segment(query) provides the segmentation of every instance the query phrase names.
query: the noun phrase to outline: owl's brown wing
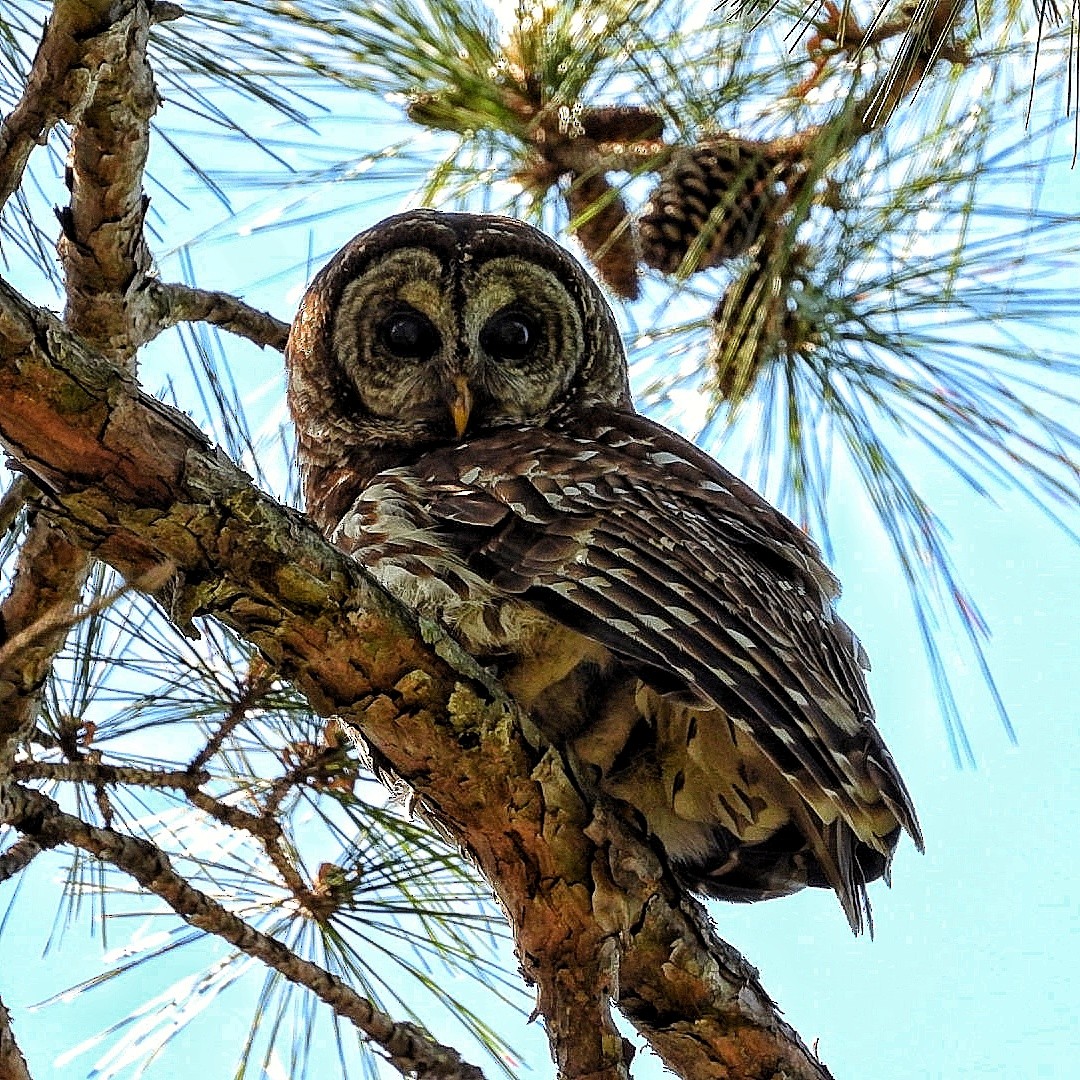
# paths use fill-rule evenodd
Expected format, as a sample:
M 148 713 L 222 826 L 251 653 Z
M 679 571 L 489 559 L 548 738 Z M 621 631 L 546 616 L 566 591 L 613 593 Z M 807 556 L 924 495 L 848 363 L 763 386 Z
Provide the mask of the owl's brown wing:
M 826 822 L 838 817 L 864 842 L 889 855 L 890 839 L 876 834 L 883 802 L 921 848 L 922 840 L 909 795 L 875 726 L 864 678 L 865 657 L 850 630 L 831 610 L 838 586 L 810 540 L 760 496 L 692 445 L 645 417 L 602 406 L 546 428 L 508 428 L 462 446 L 425 454 L 412 470 L 423 486 L 429 512 L 484 578 L 607 648 L 644 682 L 663 694 L 675 693 L 720 707 L 760 748 Z

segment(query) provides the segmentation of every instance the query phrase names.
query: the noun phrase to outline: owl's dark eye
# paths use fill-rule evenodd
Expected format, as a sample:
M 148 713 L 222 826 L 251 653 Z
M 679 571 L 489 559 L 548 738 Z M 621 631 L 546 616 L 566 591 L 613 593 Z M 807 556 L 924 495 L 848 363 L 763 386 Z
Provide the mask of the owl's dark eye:
M 394 356 L 407 359 L 427 358 L 433 355 L 438 348 L 439 340 L 438 333 L 429 319 L 419 312 L 411 309 L 402 309 L 391 314 L 379 324 L 377 331 L 382 346 Z
M 493 358 L 505 360 L 522 360 L 534 351 L 540 342 L 541 334 L 539 324 L 533 316 L 516 307 L 506 307 L 495 313 L 482 328 L 479 337 L 480 346 Z

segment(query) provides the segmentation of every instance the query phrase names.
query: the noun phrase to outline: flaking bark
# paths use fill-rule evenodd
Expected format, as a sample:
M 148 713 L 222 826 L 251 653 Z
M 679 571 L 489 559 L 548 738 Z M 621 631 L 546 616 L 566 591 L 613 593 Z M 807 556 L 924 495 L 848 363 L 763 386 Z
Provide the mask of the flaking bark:
M 0 132 L 0 195 L 10 194 L 22 173 L 30 147 L 61 118 L 73 125 L 66 179 L 70 194 L 69 204 L 57 213 L 63 228 L 58 247 L 65 275 L 66 323 L 96 349 L 116 362 L 133 363 L 135 350 L 133 290 L 144 280 L 152 261 L 142 232 L 146 205 L 141 183 L 149 145 L 149 122 L 158 102 L 146 53 L 151 15 L 145 0 L 57 0 L 33 64 L 25 93 Z M 33 723 L 38 698 L 80 598 L 90 563 L 87 553 L 71 545 L 46 517 L 35 517 L 17 560 L 12 591 L 0 607 L 0 647 L 22 637 L 29 642 L 23 649 L 0 649 L 0 776 Z
M 72 131 L 66 178 L 70 194 L 69 204 L 59 215 L 63 231 L 57 247 L 66 278 L 66 324 L 111 360 L 131 362 L 138 342 L 133 331 L 136 291 L 153 263 L 142 231 L 148 200 L 143 192 L 143 174 L 149 150 L 150 122 L 159 102 L 147 56 L 150 21 L 146 0 L 127 0 L 122 4 L 107 5 L 114 20 L 83 48 L 78 67 L 85 72 L 89 90 Z

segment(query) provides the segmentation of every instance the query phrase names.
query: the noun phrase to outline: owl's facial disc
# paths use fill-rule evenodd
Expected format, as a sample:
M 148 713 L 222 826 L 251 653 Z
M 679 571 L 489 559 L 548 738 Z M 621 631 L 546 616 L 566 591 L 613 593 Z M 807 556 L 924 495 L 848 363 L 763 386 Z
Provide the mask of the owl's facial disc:
M 332 349 L 370 417 L 400 426 L 403 437 L 430 439 L 456 438 L 512 423 L 541 422 L 568 389 L 583 354 L 583 329 L 579 311 L 556 272 L 514 255 L 472 260 L 465 251 L 449 262 L 436 251 L 411 246 L 383 254 L 344 288 L 335 314 Z

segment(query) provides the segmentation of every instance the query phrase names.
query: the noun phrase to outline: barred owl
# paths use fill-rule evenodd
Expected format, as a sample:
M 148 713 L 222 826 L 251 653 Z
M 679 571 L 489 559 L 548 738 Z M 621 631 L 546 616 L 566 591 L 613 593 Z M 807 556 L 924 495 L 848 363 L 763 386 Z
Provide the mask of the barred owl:
M 866 883 L 885 874 L 902 829 L 923 844 L 911 800 L 873 720 L 860 645 L 832 608 L 838 585 L 805 534 L 697 447 L 633 410 L 625 357 L 615 320 L 598 286 L 569 254 L 539 232 L 510 218 L 418 211 L 391 217 L 349 242 L 314 279 L 296 315 L 288 345 L 288 386 L 307 507 L 320 528 L 409 606 L 440 621 L 472 655 L 491 667 L 548 738 L 564 747 L 597 788 L 621 804 L 661 848 L 672 871 L 688 886 L 728 900 L 759 900 L 814 886 L 834 888 L 854 931 L 869 919 Z

